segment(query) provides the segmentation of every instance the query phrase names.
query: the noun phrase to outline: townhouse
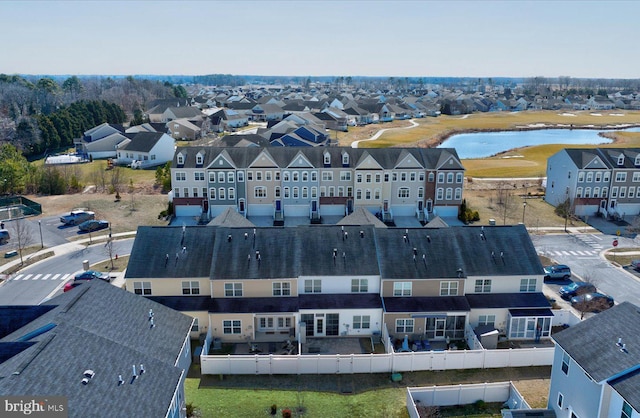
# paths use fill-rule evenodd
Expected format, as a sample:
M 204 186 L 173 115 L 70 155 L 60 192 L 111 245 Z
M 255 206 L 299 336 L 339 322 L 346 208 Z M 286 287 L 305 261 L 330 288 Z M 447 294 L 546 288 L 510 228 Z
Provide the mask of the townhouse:
M 275 341 L 301 337 L 367 336 L 380 334 L 384 326 L 394 336 L 412 335 L 414 339 L 443 340 L 463 339 L 468 327 L 488 326 L 497 329 L 503 337 L 510 339 L 550 338 L 553 313 L 542 292 L 543 270 L 525 226 L 418 228 L 388 228 L 383 225 L 310 225 L 286 228 L 214 226 L 170 227 L 139 227 L 125 276 L 127 289 L 196 318 L 192 336 L 207 332 L 224 342 Z M 231 209 L 228 213 L 240 216 Z
M 554 206 L 561 204 L 569 199 L 573 212 L 579 216 L 590 216 L 597 215 L 620 219 L 628 215 L 637 215 L 640 211 L 640 148 L 595 148 L 593 149 L 564 149 L 553 155 L 547 160 L 547 184 L 545 196 L 545 200 Z
M 193 147 L 180 147 L 176 151 L 172 166 L 173 205 L 177 216 L 204 216 L 212 218 L 232 207 L 245 217 L 258 216 L 272 216 L 275 222 L 281 222 L 286 216 L 307 217 L 313 222 L 319 222 L 322 216 L 345 216 L 358 207 L 366 208 L 384 221 L 392 223 L 396 216 L 415 216 L 421 221 L 427 221 L 435 216 L 455 217 L 462 202 L 464 168 L 454 149 L 436 148 L 430 149 L 414 148 L 362 149 L 335 147 L 253 147 L 245 148 Z
M 628 302 L 624 302 L 552 336 L 556 343 L 552 367 L 550 389 L 548 400 L 548 408 L 553 409 L 559 418 L 567 417 L 592 418 L 609 417 L 636 418 L 640 416 L 640 340 L 640 308 Z

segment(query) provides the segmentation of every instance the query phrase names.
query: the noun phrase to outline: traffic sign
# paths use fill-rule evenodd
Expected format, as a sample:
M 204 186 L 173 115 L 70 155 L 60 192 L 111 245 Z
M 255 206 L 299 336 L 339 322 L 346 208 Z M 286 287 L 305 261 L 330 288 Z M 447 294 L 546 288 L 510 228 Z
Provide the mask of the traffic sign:
M 614 239 L 612 244 L 613 244 L 614 247 L 617 247 L 618 243 L 618 240 L 616 239 Z

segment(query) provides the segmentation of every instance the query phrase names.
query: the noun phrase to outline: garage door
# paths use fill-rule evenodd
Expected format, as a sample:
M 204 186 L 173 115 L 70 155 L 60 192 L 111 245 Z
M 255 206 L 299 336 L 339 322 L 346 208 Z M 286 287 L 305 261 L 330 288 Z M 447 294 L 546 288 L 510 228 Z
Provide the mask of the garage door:
M 345 205 L 321 205 L 320 208 L 320 212 L 321 216 L 345 216 Z
M 399 206 L 401 205 L 396 205 L 391 208 L 394 216 L 402 216 L 400 217 L 414 216 L 415 212 L 415 206 L 413 205 L 407 205 Z
M 458 213 L 458 207 L 456 206 L 435 206 L 434 210 L 438 216 L 443 217 L 457 217 Z
M 177 206 L 173 209 L 175 209 L 175 215 L 179 217 L 190 216 L 188 217 L 195 216 L 200 216 L 202 212 L 202 210 L 200 206 L 192 205 L 180 205 L 182 206 Z
M 310 217 L 310 207 L 307 205 L 285 205 L 284 208 L 284 213 L 285 217 Z
M 251 204 L 247 206 L 247 216 L 273 216 L 274 212 L 274 207 L 270 204 Z

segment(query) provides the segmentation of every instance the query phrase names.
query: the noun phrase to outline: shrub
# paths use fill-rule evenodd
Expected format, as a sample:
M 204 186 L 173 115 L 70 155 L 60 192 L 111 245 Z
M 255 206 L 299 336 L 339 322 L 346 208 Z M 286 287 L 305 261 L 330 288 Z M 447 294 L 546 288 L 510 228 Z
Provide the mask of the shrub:
M 274 416 L 276 415 L 277 411 L 277 406 L 276 404 L 272 404 L 270 408 L 270 414 Z
M 282 412 L 282 418 L 292 418 L 292 414 L 291 410 L 287 409 L 283 409 Z

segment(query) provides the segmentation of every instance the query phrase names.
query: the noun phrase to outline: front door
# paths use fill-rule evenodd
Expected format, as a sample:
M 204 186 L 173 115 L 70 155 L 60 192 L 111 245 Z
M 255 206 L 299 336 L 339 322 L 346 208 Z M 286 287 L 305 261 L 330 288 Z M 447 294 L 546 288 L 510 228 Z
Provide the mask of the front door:
M 445 331 L 446 319 L 444 318 L 436 318 L 435 323 L 435 337 L 436 339 L 445 337 Z
M 245 201 L 244 199 L 240 199 L 239 202 L 239 213 L 244 214 L 245 210 Z
M 317 336 L 325 336 L 325 327 L 324 314 L 316 314 L 315 319 L 315 324 L 314 335 Z
M 433 209 L 433 203 L 431 199 L 430 198 L 427 202 L 427 211 L 428 213 L 432 213 Z

